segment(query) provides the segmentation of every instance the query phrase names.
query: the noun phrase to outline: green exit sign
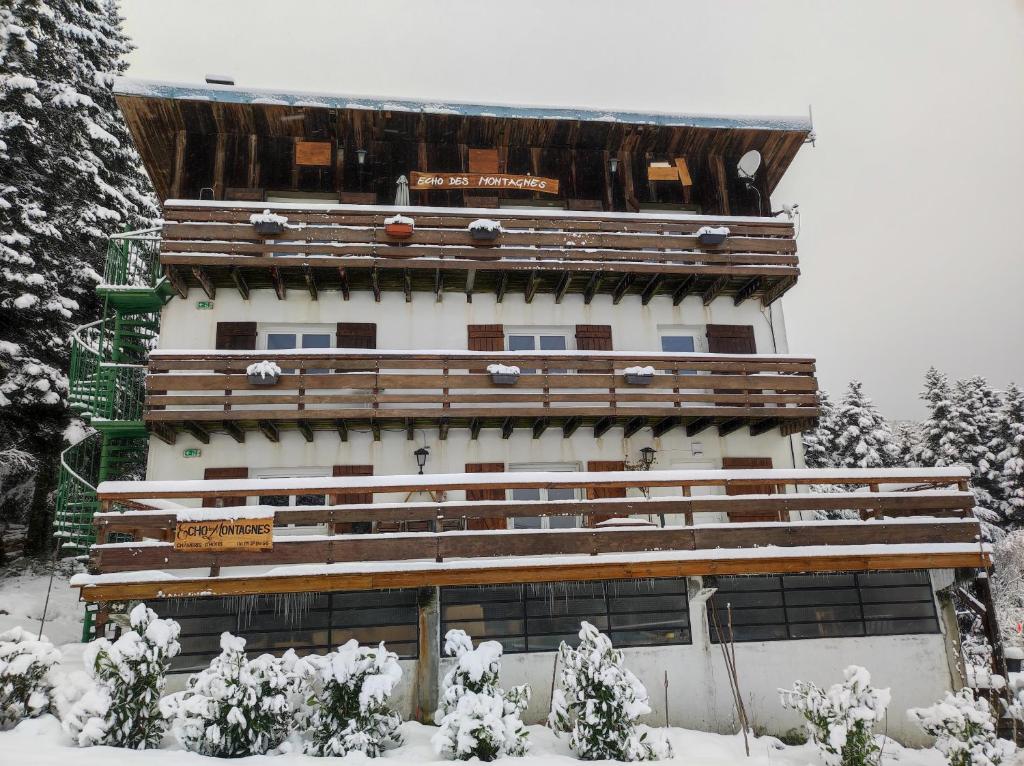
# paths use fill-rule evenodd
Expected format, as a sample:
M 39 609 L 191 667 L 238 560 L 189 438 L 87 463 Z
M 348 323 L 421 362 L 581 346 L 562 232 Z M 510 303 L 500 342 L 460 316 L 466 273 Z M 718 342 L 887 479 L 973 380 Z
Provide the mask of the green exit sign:
M 202 453 L 200 448 L 187 448 L 189 449 L 184 449 L 182 454 L 184 458 L 196 458 L 200 457 Z
M 196 301 L 196 308 L 200 310 L 212 310 L 214 305 L 213 301 L 206 300 Z

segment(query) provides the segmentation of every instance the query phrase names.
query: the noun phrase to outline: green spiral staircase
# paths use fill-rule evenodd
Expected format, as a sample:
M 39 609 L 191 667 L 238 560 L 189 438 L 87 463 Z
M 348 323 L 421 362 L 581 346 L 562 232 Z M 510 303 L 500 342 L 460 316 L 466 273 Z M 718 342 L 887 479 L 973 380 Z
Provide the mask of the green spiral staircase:
M 69 381 L 69 398 L 72 409 L 95 430 L 88 436 L 62 453 L 55 512 L 54 532 L 65 555 L 84 556 L 95 539 L 92 516 L 100 509 L 95 489 L 103 480 L 144 478 L 148 439 L 143 421 L 145 366 L 149 351 L 156 345 L 161 307 L 170 299 L 172 289 L 162 276 L 159 263 L 159 228 L 117 234 L 109 240 L 103 282 L 96 288 L 103 302 L 102 319 L 77 328 L 72 335 Z

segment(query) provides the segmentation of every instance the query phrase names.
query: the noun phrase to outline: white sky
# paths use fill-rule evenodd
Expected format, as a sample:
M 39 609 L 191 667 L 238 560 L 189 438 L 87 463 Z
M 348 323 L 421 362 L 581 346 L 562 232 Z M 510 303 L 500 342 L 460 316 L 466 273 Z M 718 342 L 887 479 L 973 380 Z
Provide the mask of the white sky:
M 774 196 L 774 203 L 799 202 L 803 216 L 799 247 L 803 277 L 784 299 L 792 351 L 817 356 L 822 385 L 836 394 L 851 377 L 861 378 L 887 416 L 916 418 L 924 412 L 916 397 L 925 369 L 933 363 L 953 376 L 985 375 L 997 386 L 1024 381 L 1024 192 L 1024 0 L 863 0 L 840 2 L 821 0 L 609 0 L 423 1 L 375 0 L 120 0 L 128 31 L 138 47 L 131 60 L 131 76 L 201 82 L 206 73 L 233 74 L 238 85 L 359 94 L 635 110 L 803 115 L 811 103 L 819 144 L 803 148 Z

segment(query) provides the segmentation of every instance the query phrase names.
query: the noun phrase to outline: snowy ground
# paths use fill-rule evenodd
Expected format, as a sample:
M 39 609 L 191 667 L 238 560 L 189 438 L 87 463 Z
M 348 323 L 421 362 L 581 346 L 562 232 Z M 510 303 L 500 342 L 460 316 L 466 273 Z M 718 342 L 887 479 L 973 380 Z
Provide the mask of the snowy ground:
M 51 562 L 37 562 L 27 559 L 23 559 L 0 572 L 0 633 L 18 625 L 32 632 L 38 632 L 50 579 Z M 57 646 L 76 643 L 81 640 L 84 605 L 78 601 L 78 590 L 71 587 L 68 582 L 72 569 L 71 563 L 63 563 L 58 565 L 50 595 L 43 632 Z

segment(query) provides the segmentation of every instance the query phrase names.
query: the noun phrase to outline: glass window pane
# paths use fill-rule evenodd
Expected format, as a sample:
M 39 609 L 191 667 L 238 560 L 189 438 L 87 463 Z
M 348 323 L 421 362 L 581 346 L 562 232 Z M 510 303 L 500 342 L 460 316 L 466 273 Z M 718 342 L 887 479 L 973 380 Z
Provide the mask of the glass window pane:
M 525 350 L 536 350 L 536 340 L 534 336 L 530 335 L 510 335 L 508 338 L 508 350 L 512 351 Z
M 662 336 L 661 341 L 661 348 L 662 352 L 682 353 L 695 351 L 695 341 L 694 336 L 684 335 L 678 336 Z
M 564 351 L 567 347 L 567 341 L 565 336 L 559 336 L 543 335 L 539 337 L 540 345 L 540 350 L 549 351 Z
M 543 517 L 517 517 L 512 519 L 512 529 L 541 529 L 543 524 Z
M 315 495 L 312 494 L 308 495 L 299 495 L 295 497 L 295 504 L 303 506 L 310 505 L 314 506 L 325 505 L 326 501 L 326 497 L 323 495 Z
M 293 333 L 270 333 L 267 337 L 267 349 L 271 350 L 292 349 L 296 349 L 296 335 Z
M 307 333 L 302 335 L 302 348 L 331 348 L 331 334 Z
M 562 529 L 575 528 L 579 526 L 579 518 L 575 516 L 554 516 L 550 517 L 547 517 L 549 529 Z
M 570 500 L 575 498 L 577 492 L 572 488 L 556 488 L 547 490 L 547 499 L 552 501 L 557 500 Z
M 540 489 L 533 488 L 512 489 L 512 499 L 519 501 L 535 501 L 541 499 Z
M 259 505 L 278 507 L 288 507 L 290 498 L 287 496 L 260 496 L 258 501 Z

